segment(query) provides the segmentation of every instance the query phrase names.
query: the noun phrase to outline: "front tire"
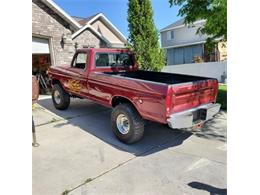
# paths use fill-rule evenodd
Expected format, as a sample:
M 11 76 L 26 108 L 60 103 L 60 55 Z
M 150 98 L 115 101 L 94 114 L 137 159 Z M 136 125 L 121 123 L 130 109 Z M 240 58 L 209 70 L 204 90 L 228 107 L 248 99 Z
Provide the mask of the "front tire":
M 52 90 L 52 100 L 54 105 L 56 109 L 63 110 L 67 109 L 69 107 L 70 103 L 70 95 L 58 84 L 54 84 Z
M 111 120 L 112 130 L 116 137 L 121 141 L 128 144 L 136 142 L 143 138 L 144 130 L 144 121 L 142 118 L 132 105 L 128 104 L 118 104 L 113 110 L 111 114 Z

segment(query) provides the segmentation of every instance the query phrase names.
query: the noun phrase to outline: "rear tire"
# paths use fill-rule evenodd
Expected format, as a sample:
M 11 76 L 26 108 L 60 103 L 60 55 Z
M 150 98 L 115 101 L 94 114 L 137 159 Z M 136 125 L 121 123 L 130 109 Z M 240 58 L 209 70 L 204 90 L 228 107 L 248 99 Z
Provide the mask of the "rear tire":
M 126 104 L 120 104 L 116 106 L 113 110 L 111 114 L 111 122 L 112 130 L 116 137 L 121 141 L 128 144 L 136 142 L 142 139 L 144 132 L 144 121 L 142 118 L 132 105 L 128 104 L 124 103 Z
M 52 90 L 52 100 L 54 105 L 56 109 L 63 110 L 67 109 L 69 107 L 70 103 L 70 95 L 61 87 L 62 86 L 58 84 L 54 84 Z

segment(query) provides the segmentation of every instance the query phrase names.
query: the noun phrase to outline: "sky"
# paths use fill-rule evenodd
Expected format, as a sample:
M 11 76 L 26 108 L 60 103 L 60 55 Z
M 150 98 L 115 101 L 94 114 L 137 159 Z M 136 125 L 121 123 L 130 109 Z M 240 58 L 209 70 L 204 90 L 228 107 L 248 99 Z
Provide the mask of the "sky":
M 125 37 L 128 37 L 128 25 L 127 18 L 128 0 L 54 0 L 54 2 L 71 16 L 86 17 L 102 12 L 113 24 L 113 25 L 117 27 L 119 31 L 125 35 Z M 154 20 L 156 27 L 158 31 L 172 23 L 181 18 L 177 16 L 179 7 L 174 6 L 170 7 L 168 0 L 152 0 L 152 5 L 154 13 Z

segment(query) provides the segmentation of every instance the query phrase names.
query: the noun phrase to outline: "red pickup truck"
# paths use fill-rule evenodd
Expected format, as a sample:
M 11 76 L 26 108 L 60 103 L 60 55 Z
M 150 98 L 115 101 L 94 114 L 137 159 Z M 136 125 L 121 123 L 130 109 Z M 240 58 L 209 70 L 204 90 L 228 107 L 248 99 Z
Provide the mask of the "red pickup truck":
M 70 103 L 70 97 L 87 98 L 105 106 L 112 107 L 111 120 L 112 129 L 117 138 L 124 143 L 131 143 L 136 142 L 142 138 L 144 131 L 144 120 L 148 120 L 157 122 L 167 124 L 172 128 L 188 128 L 201 123 L 210 119 L 219 112 L 220 104 L 215 103 L 218 90 L 218 81 L 215 79 L 195 76 L 138 70 L 138 66 L 133 53 L 125 49 L 90 48 L 77 50 L 69 66 L 54 66 L 48 69 L 48 73 L 52 86 L 52 98 L 55 108 L 62 110 L 67 109 Z

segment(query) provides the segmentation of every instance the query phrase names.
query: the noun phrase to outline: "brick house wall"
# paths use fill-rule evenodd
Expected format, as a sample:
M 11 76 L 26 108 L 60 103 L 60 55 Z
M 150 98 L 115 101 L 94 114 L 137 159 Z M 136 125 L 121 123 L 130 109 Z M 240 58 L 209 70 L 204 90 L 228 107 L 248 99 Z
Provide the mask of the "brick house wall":
M 77 43 L 78 44 L 78 48 L 83 48 L 81 47 L 86 46 L 98 48 L 107 47 L 107 44 L 102 40 L 95 35 L 88 29 L 87 29 L 79 35 L 73 39 L 73 43 Z
M 71 37 L 73 30 L 70 29 L 70 25 L 48 7 L 44 4 L 38 0 L 32 0 L 32 37 L 49 38 L 50 49 L 52 61 L 52 65 L 69 64 L 75 51 L 75 48 L 72 42 Z M 62 37 L 64 36 L 67 38 L 65 43 L 62 42 Z

